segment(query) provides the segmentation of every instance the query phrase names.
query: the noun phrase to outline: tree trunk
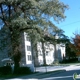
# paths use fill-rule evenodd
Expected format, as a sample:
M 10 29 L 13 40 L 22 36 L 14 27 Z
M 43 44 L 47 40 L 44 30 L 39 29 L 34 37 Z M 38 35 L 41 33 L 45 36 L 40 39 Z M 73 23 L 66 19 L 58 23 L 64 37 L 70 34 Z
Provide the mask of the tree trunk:
M 54 64 L 58 64 L 59 63 L 58 58 L 58 56 L 56 47 L 57 47 L 55 42 L 54 47 Z
M 38 56 L 37 45 L 38 44 L 35 44 L 35 48 L 33 48 L 34 52 L 34 60 L 35 62 L 34 61 L 35 66 L 39 66 Z
M 45 51 L 44 42 L 42 42 L 42 48 L 43 56 L 43 60 L 45 68 L 45 72 L 47 73 L 47 69 L 46 62 L 46 58 Z
M 54 44 L 54 62 L 56 62 L 57 58 L 56 48 L 56 44 Z
M 38 57 L 37 45 L 38 44 L 34 42 L 35 40 L 36 39 L 31 39 L 32 52 L 32 57 L 35 68 L 37 66 L 39 66 Z
M 21 55 L 20 46 L 21 38 L 20 34 L 16 28 L 12 30 L 12 33 L 10 30 L 11 34 L 11 41 L 12 51 L 12 55 L 11 55 L 14 62 L 14 69 L 15 73 L 16 71 L 20 66 Z M 16 33 L 18 34 L 15 34 Z
M 14 73 L 17 73 L 20 66 L 19 62 L 15 61 L 14 64 Z
M 20 63 L 21 55 L 20 51 L 16 51 L 16 55 L 15 53 L 13 57 L 14 61 L 14 72 L 16 73 L 19 67 L 20 67 Z
M 46 65 L 46 58 L 45 53 L 44 42 L 42 42 L 42 46 L 43 58 L 44 65 Z

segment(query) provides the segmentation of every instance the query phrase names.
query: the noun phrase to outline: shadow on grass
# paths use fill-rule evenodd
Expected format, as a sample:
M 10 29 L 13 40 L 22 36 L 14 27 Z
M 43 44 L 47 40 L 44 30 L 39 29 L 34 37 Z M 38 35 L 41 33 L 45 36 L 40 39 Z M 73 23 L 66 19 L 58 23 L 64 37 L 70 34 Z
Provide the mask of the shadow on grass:
M 10 74 L 4 75 L 0 74 L 0 80 L 3 79 L 7 79 L 14 78 L 22 76 L 25 76 L 38 73 L 39 72 L 33 72 L 35 73 L 23 74 Z
M 66 70 L 57 70 L 55 71 L 51 71 L 42 73 L 38 72 L 36 72 L 28 74 L 20 74 L 22 75 L 18 74 L 13 74 L 1 75 L 0 73 L 0 79 L 4 79 L 2 80 L 6 79 L 9 79 L 18 77 L 23 76 L 27 76 L 35 74 L 38 76 L 40 75 L 41 76 L 51 74 L 55 74 Z M 38 75 L 38 73 L 39 73 L 39 74 Z
M 2 79 L 13 78 L 26 75 L 33 74 L 33 73 L 30 69 L 29 67 L 20 67 L 13 71 L 12 70 L 11 66 L 2 66 L 4 67 L 0 67 L 0 79 Z

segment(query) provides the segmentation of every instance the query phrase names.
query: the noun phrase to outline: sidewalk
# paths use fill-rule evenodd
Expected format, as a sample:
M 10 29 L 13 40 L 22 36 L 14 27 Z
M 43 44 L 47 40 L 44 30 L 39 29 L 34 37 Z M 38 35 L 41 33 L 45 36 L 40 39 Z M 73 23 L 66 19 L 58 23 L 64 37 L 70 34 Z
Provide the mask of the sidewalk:
M 60 67 L 53 67 L 53 68 L 48 66 L 47 68 L 47 72 L 46 73 L 44 67 L 37 68 L 37 72 L 38 71 L 40 72 L 33 74 L 25 76 L 21 76 L 17 78 L 9 79 L 5 79 L 8 80 L 25 80 L 23 79 L 28 80 L 41 80 L 43 78 L 50 77 L 51 75 L 55 75 L 61 73 L 61 72 L 65 72 L 65 70 Z M 41 71 L 38 70 L 40 69 Z M 51 68 L 51 69 L 50 70 L 50 68 Z M 43 69 L 44 69 L 44 70 L 43 71 Z
M 68 66 L 48 66 L 46 67 L 36 67 L 35 70 L 37 72 L 47 72 L 59 70 L 66 70 L 64 69 Z
M 43 77 L 43 79 L 57 74 L 70 70 L 74 70 L 78 69 L 76 70 L 80 69 L 80 66 L 72 65 L 71 66 L 67 66 L 63 67 L 59 66 L 61 67 L 57 66 L 59 67 L 55 66 L 53 67 L 49 66 L 48 65 L 47 70 L 48 68 L 47 73 L 43 71 L 41 73 L 41 71 L 37 73 L 29 75 L 17 77 L 18 78 L 8 79 L 5 80 L 9 80 L 25 80 L 23 79 L 28 80 L 41 80 Z M 39 69 L 41 70 L 45 69 L 43 68 L 45 67 L 39 67 L 41 68 L 37 68 L 37 72 Z M 53 71 L 48 71 L 51 70 Z

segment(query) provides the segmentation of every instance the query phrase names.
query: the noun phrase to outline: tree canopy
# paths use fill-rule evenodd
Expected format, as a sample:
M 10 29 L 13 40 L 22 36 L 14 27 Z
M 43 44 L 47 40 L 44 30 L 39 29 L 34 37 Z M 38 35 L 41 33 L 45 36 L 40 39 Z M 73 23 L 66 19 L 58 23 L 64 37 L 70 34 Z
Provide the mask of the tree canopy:
M 56 29 L 56 27 L 50 20 L 50 19 L 52 16 L 55 21 L 60 21 L 64 19 L 65 18 L 64 11 L 65 13 L 65 9 L 67 9 L 67 5 L 65 5 L 61 2 L 58 0 L 43 0 L 45 1 L 41 0 L 1 0 L 0 3 L 0 20 L 2 20 L 4 24 L 10 27 L 14 28 L 16 25 L 19 30 L 20 28 L 20 31 L 29 29 L 38 28 L 38 27 L 44 30 L 44 28 L 49 28 L 49 29 L 51 28 L 52 30 Z M 10 29 L 11 31 L 11 28 Z
M 75 34 L 74 38 L 72 38 L 73 42 L 74 48 L 75 51 L 77 56 L 79 56 L 80 54 L 80 34 Z
M 54 21 L 58 22 L 63 20 L 67 17 L 63 14 L 65 14 L 65 10 L 68 9 L 68 6 L 58 0 L 0 0 L 0 22 L 4 23 L 1 25 L 5 25 L 9 33 L 12 47 L 12 51 L 14 55 L 13 58 L 14 56 L 14 61 L 17 62 L 15 61 L 19 62 L 20 60 L 20 58 L 18 58 L 18 60 L 17 61 L 17 57 L 20 57 L 19 55 L 20 55 L 19 47 L 20 39 L 19 41 L 20 37 L 20 34 L 25 31 L 26 32 L 30 34 L 28 35 L 34 36 L 34 38 L 39 40 L 39 39 L 43 38 L 43 33 L 44 35 L 45 29 L 48 33 L 48 34 L 55 31 L 56 30 L 58 30 L 58 26 L 57 28 L 51 21 L 50 18 L 53 18 L 53 22 Z

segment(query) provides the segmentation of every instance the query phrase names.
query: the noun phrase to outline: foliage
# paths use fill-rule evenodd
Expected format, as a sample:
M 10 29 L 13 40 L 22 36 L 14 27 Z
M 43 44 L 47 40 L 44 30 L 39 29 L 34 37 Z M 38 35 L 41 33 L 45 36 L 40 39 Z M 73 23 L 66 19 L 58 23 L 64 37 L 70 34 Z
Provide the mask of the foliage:
M 0 74 L 3 75 L 11 74 L 12 72 L 12 70 L 10 66 L 2 66 L 4 67 L 0 67 Z
M 29 67 L 20 67 L 13 73 L 16 74 L 20 75 L 27 74 L 31 74 L 32 73 Z
M 75 34 L 75 37 L 71 39 L 73 39 L 73 43 L 75 48 L 76 54 L 78 57 L 80 54 L 80 35 L 79 34 Z
M 79 58 L 72 58 L 70 59 L 66 59 L 59 63 L 74 63 L 79 62 L 78 59 Z
M 0 67 L 0 79 L 9 79 L 21 76 L 26 75 L 33 74 L 33 71 L 32 73 L 29 67 L 19 67 L 17 71 L 13 73 L 12 74 L 12 70 L 10 66 L 3 66 L 5 67 Z
M 75 58 L 76 56 L 75 48 L 73 44 L 69 42 L 69 43 L 66 44 L 66 57 L 70 59 L 71 58 Z

